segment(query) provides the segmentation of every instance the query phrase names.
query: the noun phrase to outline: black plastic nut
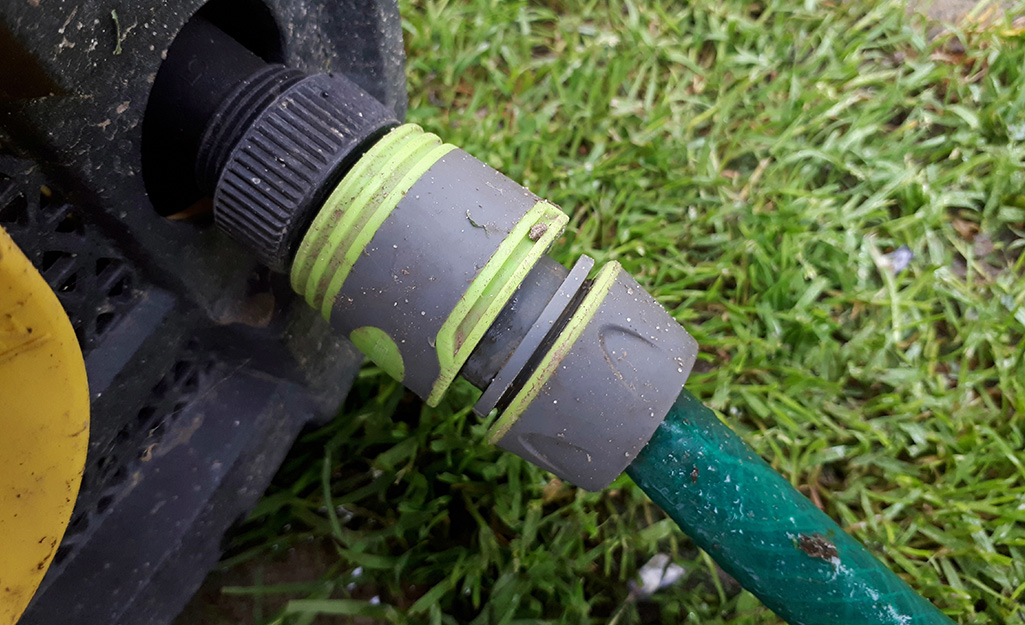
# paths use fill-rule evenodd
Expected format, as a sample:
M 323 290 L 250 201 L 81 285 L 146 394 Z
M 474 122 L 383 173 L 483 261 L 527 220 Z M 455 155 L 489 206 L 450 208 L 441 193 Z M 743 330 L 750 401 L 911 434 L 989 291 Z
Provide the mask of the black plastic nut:
M 232 150 L 218 181 L 214 197 L 215 222 L 272 269 L 285 272 L 304 228 L 328 192 L 362 152 L 362 144 L 398 124 L 391 111 L 342 75 L 320 74 L 306 78 L 291 86 L 258 115 Z

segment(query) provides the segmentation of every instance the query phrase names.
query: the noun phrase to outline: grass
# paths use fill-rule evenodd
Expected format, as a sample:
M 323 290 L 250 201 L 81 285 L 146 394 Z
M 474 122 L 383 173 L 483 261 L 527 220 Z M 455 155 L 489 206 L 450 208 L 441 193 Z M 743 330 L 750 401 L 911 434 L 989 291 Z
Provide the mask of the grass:
M 703 349 L 688 388 L 720 412 L 766 459 L 959 624 L 1025 623 L 1025 297 L 1025 33 L 1003 20 L 986 27 L 963 25 L 931 42 L 921 19 L 907 16 L 902 3 L 726 0 L 694 7 L 682 1 L 512 0 L 405 0 L 402 5 L 409 60 L 411 118 L 557 202 L 571 215 L 571 225 L 554 252 L 564 263 L 582 253 L 623 263 L 696 338 Z M 469 413 L 475 392 L 460 384 L 437 409 L 427 408 L 373 368 L 365 368 L 340 418 L 303 438 L 235 542 L 224 569 L 245 572 L 245 583 L 225 588 L 257 623 L 342 622 L 453 623 L 640 623 L 767 624 L 779 621 L 718 571 L 625 476 L 601 494 L 583 493 L 484 443 L 486 425 Z M 659 552 L 686 569 L 682 582 L 643 601 L 628 599 L 640 565 Z M 274 585 L 260 576 L 289 554 L 314 549 L 322 553 L 321 563 Z M 893 272 L 887 255 L 903 245 L 915 254 L 905 271 Z

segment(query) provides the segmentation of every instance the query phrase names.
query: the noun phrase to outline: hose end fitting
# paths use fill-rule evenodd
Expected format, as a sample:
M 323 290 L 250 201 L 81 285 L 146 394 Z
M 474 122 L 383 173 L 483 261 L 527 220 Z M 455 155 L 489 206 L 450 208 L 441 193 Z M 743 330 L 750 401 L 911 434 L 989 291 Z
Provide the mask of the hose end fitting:
M 491 441 L 583 488 L 598 491 L 613 481 L 637 456 L 668 413 L 692 369 L 697 353 L 697 342 L 615 261 L 604 266 L 594 279 L 582 302 L 543 352 L 543 356 L 500 415 L 490 433 Z
M 213 194 L 214 222 L 273 270 L 290 272 L 292 286 L 344 336 L 386 371 L 431 405 L 436 405 L 459 374 L 483 391 L 473 410 L 484 417 L 498 411 L 491 441 L 586 489 L 600 489 L 616 478 L 639 453 L 669 411 L 693 365 L 697 352 L 694 340 L 616 262 L 604 266 L 589 280 L 595 261 L 583 255 L 569 271 L 545 254 L 570 222 L 565 212 L 465 152 L 412 124 L 399 125 L 389 110 L 342 75 L 312 74 L 263 62 L 212 23 L 194 19 L 182 32 L 154 88 L 154 117 L 167 119 L 166 144 L 178 147 L 165 161 L 174 164 L 193 163 L 189 184 Z
M 460 373 L 484 392 L 474 408 L 479 415 L 500 414 L 491 433 L 492 441 L 582 487 L 599 490 L 617 477 L 643 447 L 669 410 L 692 367 L 697 353 L 695 341 L 616 263 L 609 263 L 588 281 L 594 261 L 584 255 L 569 272 L 544 254 L 569 222 L 565 213 L 470 155 L 409 123 L 393 130 L 371 147 L 328 196 L 300 243 L 291 270 L 292 287 L 377 364 L 433 406 Z

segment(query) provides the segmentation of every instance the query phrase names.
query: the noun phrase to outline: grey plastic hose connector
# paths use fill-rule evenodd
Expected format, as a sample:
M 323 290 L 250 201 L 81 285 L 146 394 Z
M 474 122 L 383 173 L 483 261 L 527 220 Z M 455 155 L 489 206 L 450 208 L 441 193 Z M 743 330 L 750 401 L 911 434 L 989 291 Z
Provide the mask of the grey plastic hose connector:
M 640 451 L 669 410 L 694 364 L 697 344 L 667 312 L 613 261 L 588 280 L 595 261 L 584 256 L 568 271 L 544 255 L 569 221 L 562 211 L 475 158 L 409 123 L 391 131 L 364 154 L 328 197 L 300 243 L 291 272 L 292 285 L 344 335 L 386 371 L 434 406 L 460 373 L 484 392 L 474 410 L 483 415 L 499 410 L 490 440 L 588 490 L 601 489 L 617 477 Z
M 493 442 L 583 488 L 598 491 L 617 477 L 638 455 L 668 413 L 692 369 L 697 353 L 697 342 L 615 261 L 604 266 L 592 281 L 582 301 L 559 332 L 548 343 L 542 357 L 505 408 L 490 435 Z

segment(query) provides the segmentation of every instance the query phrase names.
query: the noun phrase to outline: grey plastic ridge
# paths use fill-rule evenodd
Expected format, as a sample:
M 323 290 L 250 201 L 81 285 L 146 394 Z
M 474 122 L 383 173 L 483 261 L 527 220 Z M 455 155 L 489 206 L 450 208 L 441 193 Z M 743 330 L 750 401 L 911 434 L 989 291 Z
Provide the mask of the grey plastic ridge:
M 620 270 L 612 287 L 589 322 L 533 400 L 497 444 L 586 490 L 600 490 L 612 482 L 636 457 L 668 413 L 692 369 L 697 353 L 697 342 L 628 274 Z
M 584 285 L 587 276 L 594 266 L 594 260 L 583 254 L 577 261 L 558 290 L 553 296 L 503 367 L 498 372 L 490 385 L 486 388 L 473 408 L 474 412 L 480 416 L 487 416 L 507 396 L 517 378 L 530 361 L 538 349 Z

